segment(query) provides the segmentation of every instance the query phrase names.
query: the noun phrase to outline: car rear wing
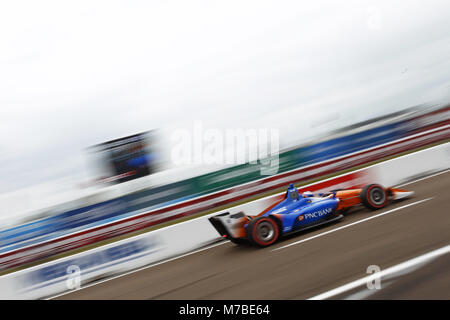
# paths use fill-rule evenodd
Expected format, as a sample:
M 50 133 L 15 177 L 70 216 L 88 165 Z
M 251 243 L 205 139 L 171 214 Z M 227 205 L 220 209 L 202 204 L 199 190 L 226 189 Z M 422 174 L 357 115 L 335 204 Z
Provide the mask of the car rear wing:
M 242 212 L 234 214 L 230 214 L 229 211 L 221 214 L 208 218 L 209 221 L 222 237 L 227 238 L 232 238 L 236 239 L 245 237 L 245 233 L 244 226 L 252 217 L 247 216 Z

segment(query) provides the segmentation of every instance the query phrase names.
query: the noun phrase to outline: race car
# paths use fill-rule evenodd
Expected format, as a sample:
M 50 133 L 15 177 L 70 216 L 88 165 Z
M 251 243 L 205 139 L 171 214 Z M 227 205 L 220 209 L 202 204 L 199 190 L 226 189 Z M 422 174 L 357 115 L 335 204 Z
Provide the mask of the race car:
M 390 201 L 410 197 L 414 192 L 396 188 L 385 188 L 378 184 L 371 184 L 360 189 L 336 190 L 316 195 L 310 192 L 299 193 L 297 188 L 290 184 L 283 199 L 274 204 L 255 216 L 245 215 L 242 211 L 236 214 L 224 213 L 208 218 L 211 223 L 221 236 L 228 239 L 237 244 L 248 243 L 261 247 L 269 246 L 282 236 L 342 219 L 344 215 L 350 208 L 361 204 L 371 210 L 376 210 L 385 207 Z

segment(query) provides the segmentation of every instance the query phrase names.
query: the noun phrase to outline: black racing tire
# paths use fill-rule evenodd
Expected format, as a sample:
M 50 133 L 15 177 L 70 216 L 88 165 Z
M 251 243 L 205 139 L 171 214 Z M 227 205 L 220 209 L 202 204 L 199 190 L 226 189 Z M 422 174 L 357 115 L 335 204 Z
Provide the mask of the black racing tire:
M 278 239 L 280 232 L 278 224 L 272 218 L 268 217 L 260 217 L 252 220 L 249 224 L 247 230 L 247 236 L 249 241 L 253 244 L 260 247 L 265 247 L 270 245 L 274 243 Z
M 367 208 L 371 210 L 375 210 L 380 209 L 385 207 L 388 201 L 388 195 L 385 189 L 381 185 L 375 184 L 366 185 L 362 190 L 360 195 L 362 204 Z

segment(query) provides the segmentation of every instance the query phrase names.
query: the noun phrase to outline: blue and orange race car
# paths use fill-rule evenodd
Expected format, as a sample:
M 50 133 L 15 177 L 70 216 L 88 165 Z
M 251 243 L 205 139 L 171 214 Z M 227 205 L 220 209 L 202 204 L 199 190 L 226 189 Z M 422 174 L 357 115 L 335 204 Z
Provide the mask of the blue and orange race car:
M 380 209 L 386 206 L 390 200 L 397 200 L 411 196 L 413 192 L 397 188 L 384 188 L 377 184 L 370 184 L 361 189 L 337 190 L 315 196 L 310 192 L 299 193 L 292 183 L 290 184 L 284 198 L 255 216 L 246 215 L 241 212 L 233 215 L 227 212 L 212 217 L 208 219 L 222 237 L 226 238 L 237 244 L 249 242 L 260 247 L 264 247 L 272 244 L 281 236 L 332 222 L 341 219 L 350 208 L 361 204 L 372 210 Z

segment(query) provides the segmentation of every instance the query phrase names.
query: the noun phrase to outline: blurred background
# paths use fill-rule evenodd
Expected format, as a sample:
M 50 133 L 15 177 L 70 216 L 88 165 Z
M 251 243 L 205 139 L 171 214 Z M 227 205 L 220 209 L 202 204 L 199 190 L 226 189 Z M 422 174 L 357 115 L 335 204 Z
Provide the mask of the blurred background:
M 0 3 L 0 229 L 0 244 L 3 252 L 16 248 L 133 214 L 144 212 L 261 179 L 260 164 L 190 162 L 180 164 L 172 154 L 178 142 L 173 135 L 183 132 L 194 137 L 198 122 L 206 129 L 219 131 L 259 129 L 276 131 L 279 163 L 278 174 L 402 139 L 448 125 L 450 117 L 450 2 L 443 0 L 397 2 L 387 1 L 350 1 L 340 2 L 319 0 L 312 2 L 284 1 L 92 1 L 13 1 Z M 414 148 L 448 140 L 448 133 L 414 145 Z M 192 148 L 192 160 L 205 150 Z M 225 143 L 223 153 L 234 147 Z M 361 163 L 346 163 L 348 169 Z M 380 159 L 393 153 L 376 155 Z

